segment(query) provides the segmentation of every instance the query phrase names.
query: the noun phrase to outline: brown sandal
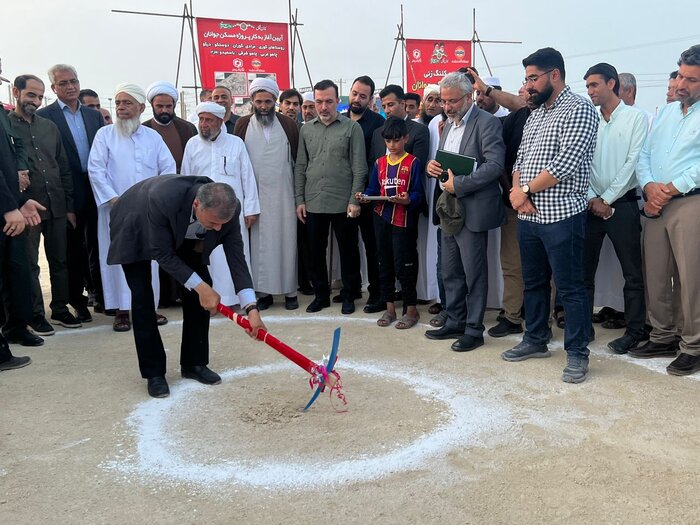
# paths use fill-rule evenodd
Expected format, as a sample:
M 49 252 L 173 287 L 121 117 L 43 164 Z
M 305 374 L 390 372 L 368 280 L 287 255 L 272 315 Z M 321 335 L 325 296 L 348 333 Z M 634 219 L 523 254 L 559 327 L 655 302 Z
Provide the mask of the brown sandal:
M 415 317 L 412 317 L 406 314 L 407 315 L 403 315 L 401 319 L 395 326 L 396 329 L 409 329 L 416 325 L 419 319 L 419 316 Z
M 377 320 L 377 325 L 381 327 L 387 327 L 391 325 L 395 320 L 396 322 L 396 315 L 394 314 L 389 314 L 386 310 L 381 317 L 381 318 Z
M 113 330 L 116 332 L 126 332 L 131 330 L 131 324 L 128 312 L 124 313 L 118 312 L 115 316 L 113 323 Z

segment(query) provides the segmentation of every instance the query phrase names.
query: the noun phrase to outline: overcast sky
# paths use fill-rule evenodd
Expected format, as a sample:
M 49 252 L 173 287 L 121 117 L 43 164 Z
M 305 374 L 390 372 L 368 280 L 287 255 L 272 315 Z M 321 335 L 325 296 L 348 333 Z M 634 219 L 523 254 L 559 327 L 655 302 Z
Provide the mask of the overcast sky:
M 582 76 L 588 67 L 598 62 L 610 62 L 621 72 L 634 72 L 639 83 L 638 104 L 651 112 L 664 103 L 667 79 L 683 50 L 700 42 L 700 2 L 649 5 L 630 1 L 593 0 L 575 3 L 533 0 L 529 2 L 444 0 L 439 2 L 408 0 L 404 2 L 404 33 L 407 38 L 468 39 L 472 37 L 472 8 L 476 8 L 477 33 L 482 40 L 513 40 L 523 44 L 482 44 L 494 76 L 500 77 L 505 90 L 516 91 L 524 75 L 521 59 L 540 47 L 552 46 L 562 52 L 566 63 L 567 81 L 576 92 L 586 92 Z M 33 73 L 47 80 L 46 70 L 55 63 L 68 63 L 77 67 L 82 87 L 98 90 L 105 106 L 117 83 L 128 81 L 145 86 L 156 80 L 175 81 L 181 20 L 112 13 L 113 9 L 182 14 L 183 2 L 174 0 L 52 0 L 38 5 L 33 2 L 4 2 L 2 9 L 3 27 L 0 33 L 0 52 L 4 76 L 11 79 L 22 73 Z M 342 79 L 344 95 L 354 77 L 368 73 L 380 87 L 385 83 L 400 18 L 400 3 L 359 0 L 344 3 L 315 0 L 297 0 L 292 6 L 299 10 L 300 33 L 314 83 L 324 78 Z M 230 0 L 194 0 L 194 15 L 203 17 L 274 22 L 288 22 L 288 1 L 274 0 L 241 2 Z M 191 44 L 186 36 L 180 85 L 192 85 Z M 297 86 L 308 86 L 302 62 L 296 61 Z M 401 83 L 401 67 L 397 58 L 389 83 Z M 475 63 L 482 75 L 487 71 L 478 46 Z M 8 101 L 7 85 L 0 86 L 0 100 Z

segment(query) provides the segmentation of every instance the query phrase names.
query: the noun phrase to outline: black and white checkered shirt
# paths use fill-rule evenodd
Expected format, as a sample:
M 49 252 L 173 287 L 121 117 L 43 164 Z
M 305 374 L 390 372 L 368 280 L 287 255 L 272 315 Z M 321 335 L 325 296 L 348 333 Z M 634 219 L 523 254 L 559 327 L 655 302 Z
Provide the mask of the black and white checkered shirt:
M 520 219 L 545 224 L 557 222 L 584 211 L 587 207 L 587 193 L 589 185 L 592 157 L 595 149 L 599 116 L 594 106 L 580 95 L 574 94 L 567 85 L 549 109 L 544 105 L 533 111 L 528 119 L 523 132 L 523 137 L 513 170 L 520 172 L 519 185 L 528 184 L 545 169 L 560 183 L 530 196 L 539 213 L 533 215 L 517 215 Z

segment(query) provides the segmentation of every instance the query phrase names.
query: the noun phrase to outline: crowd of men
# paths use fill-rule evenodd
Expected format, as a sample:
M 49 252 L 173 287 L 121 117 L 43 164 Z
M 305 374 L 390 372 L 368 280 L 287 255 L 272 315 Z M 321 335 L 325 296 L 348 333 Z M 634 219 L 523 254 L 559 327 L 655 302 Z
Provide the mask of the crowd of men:
M 475 68 L 456 71 L 418 93 L 407 93 L 397 84 L 378 89 L 370 76 L 359 76 L 350 87 L 348 112 L 339 113 L 339 89 L 330 79 L 317 83 L 311 93 L 280 89 L 272 78 L 256 78 L 249 86 L 251 114 L 238 116 L 230 89 L 221 85 L 202 91 L 196 111 L 185 120 L 175 116 L 179 93 L 174 85 L 161 80 L 145 88 L 127 82 L 114 89 L 114 123 L 94 90 L 82 89 L 76 69 L 61 63 L 48 70 L 49 86 L 58 100 L 44 107 L 45 83 L 36 75 L 22 74 L 13 81 L 14 111 L 0 111 L 0 191 L 4 221 L 0 244 L 4 306 L 0 342 L 0 371 L 27 366 L 31 359 L 11 355 L 9 344 L 37 346 L 59 326 L 77 330 L 97 314 L 112 315 L 114 331 L 134 331 L 142 371 L 152 396 L 167 395 L 163 363 L 151 366 L 145 349 L 168 319 L 155 309 L 176 304 L 211 312 L 213 299 L 246 311 L 263 328 L 257 311 L 269 308 L 280 295 L 287 310 L 299 309 L 298 292 L 315 296 L 305 310 L 313 314 L 340 302 L 342 314 L 352 315 L 363 291 L 362 259 L 368 280 L 365 314 L 385 311 L 373 219 L 377 204 L 357 201 L 377 160 L 388 154 L 382 132 L 386 121 L 375 104 L 377 90 L 384 115 L 407 121 L 406 150 L 422 165 L 425 202 L 419 224 L 418 298 L 433 303 L 427 339 L 450 340 L 455 352 L 471 351 L 483 345 L 488 287 L 488 232 L 500 228 L 500 254 L 504 285 L 501 315 L 487 334 L 494 338 L 524 333 L 521 343 L 501 354 L 507 362 L 550 356 L 552 307 L 563 330 L 567 361 L 562 380 L 579 384 L 588 377 L 589 343 L 595 338 L 593 302 L 596 271 L 605 236 L 611 240 L 624 275 L 624 334 L 608 344 L 612 352 L 640 358 L 675 357 L 666 370 L 677 376 L 700 371 L 700 285 L 691 273 L 700 261 L 700 246 L 694 228 L 700 216 L 700 44 L 683 51 L 669 82 L 666 105 L 655 117 L 635 106 L 636 79 L 607 63 L 594 64 L 583 74 L 589 98 L 574 93 L 567 84 L 564 57 L 553 48 L 541 48 L 524 59 L 525 80 L 518 94 L 503 91 L 497 78 L 480 78 Z M 133 188 L 185 195 L 184 227 L 172 215 L 175 247 L 191 239 L 192 274 L 171 262 L 179 253 L 146 236 L 126 212 L 137 201 Z M 138 264 L 119 255 L 114 242 L 145 238 L 153 252 Z M 328 263 L 329 239 L 337 244 L 342 289 L 332 297 Z M 474 158 L 472 173 L 455 172 L 439 162 L 438 151 Z M 48 320 L 40 283 L 39 250 L 42 238 L 48 264 L 51 294 Z M 211 385 L 221 379 L 207 368 L 208 354 L 182 373 Z M 232 187 L 239 207 L 219 204 L 226 196 L 212 182 Z M 187 176 L 195 189 L 176 186 Z M 154 117 L 141 121 L 147 103 Z M 219 295 L 201 292 L 204 281 Z M 196 290 L 202 306 L 191 300 Z

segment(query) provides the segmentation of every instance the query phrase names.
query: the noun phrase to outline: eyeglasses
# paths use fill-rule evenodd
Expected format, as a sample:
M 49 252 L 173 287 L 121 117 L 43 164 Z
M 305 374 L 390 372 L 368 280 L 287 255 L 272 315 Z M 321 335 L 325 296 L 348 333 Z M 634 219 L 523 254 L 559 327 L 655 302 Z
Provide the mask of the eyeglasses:
M 555 69 L 551 69 L 549 70 L 544 72 L 544 73 L 537 75 L 533 75 L 526 77 L 522 83 L 522 85 L 526 85 L 530 83 L 536 83 L 539 78 L 552 72 Z
M 449 100 L 441 99 L 439 103 L 440 106 L 443 107 L 448 106 L 446 105 L 452 106 L 456 105 L 458 103 L 468 95 L 470 93 L 465 93 L 463 96 L 457 99 L 453 99 Z
M 69 85 L 79 85 L 79 80 L 76 78 L 72 78 L 74 79 L 64 80 L 60 81 L 56 83 L 57 86 L 63 88 L 67 87 Z

